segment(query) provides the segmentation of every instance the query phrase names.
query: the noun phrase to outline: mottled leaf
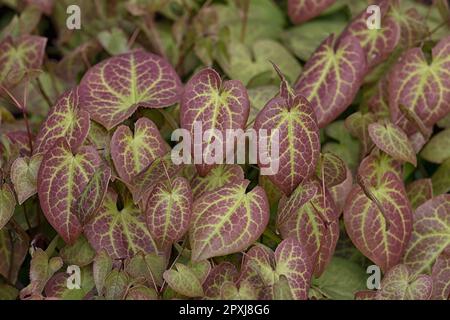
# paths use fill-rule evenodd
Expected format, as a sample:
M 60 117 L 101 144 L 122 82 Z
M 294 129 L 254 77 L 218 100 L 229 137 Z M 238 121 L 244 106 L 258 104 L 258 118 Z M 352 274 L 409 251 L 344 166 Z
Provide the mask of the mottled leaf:
M 124 271 L 113 269 L 107 276 L 105 280 L 104 286 L 105 290 L 105 299 L 110 300 L 123 300 L 127 292 L 130 280 L 128 276 Z
M 223 262 L 212 268 L 208 276 L 203 284 L 203 286 L 205 297 L 212 299 L 218 299 L 220 296 L 220 292 L 222 285 L 226 282 L 236 282 L 238 276 L 238 272 L 236 268 L 232 263 L 228 262 Z
M 433 280 L 433 286 L 432 299 L 446 300 L 450 300 L 450 257 L 447 252 L 443 252 L 437 259 L 432 269 L 431 276 Z
M 336 0 L 288 0 L 288 14 L 291 20 L 295 24 L 299 24 L 307 21 L 317 16 L 328 7 L 332 5 Z
M 37 178 L 38 172 L 42 159 L 42 155 L 35 155 L 30 158 L 28 157 L 21 157 L 16 159 L 13 163 L 11 167 L 11 180 L 14 186 L 17 195 L 19 206 L 24 202 L 30 197 L 37 193 Z
M 79 86 L 80 98 L 80 105 L 89 112 L 91 118 L 103 125 L 109 130 L 117 125 L 133 114 L 138 107 L 155 108 L 170 106 L 178 101 L 181 88 L 180 79 L 170 64 L 162 58 L 153 54 L 138 50 L 109 58 L 91 68 L 84 76 Z
M 75 243 L 71 245 L 67 245 L 60 250 L 60 256 L 65 264 L 70 265 L 76 265 L 82 267 L 89 265 L 93 261 L 95 257 L 95 252 L 88 242 L 84 236 L 80 236 L 75 242 Z

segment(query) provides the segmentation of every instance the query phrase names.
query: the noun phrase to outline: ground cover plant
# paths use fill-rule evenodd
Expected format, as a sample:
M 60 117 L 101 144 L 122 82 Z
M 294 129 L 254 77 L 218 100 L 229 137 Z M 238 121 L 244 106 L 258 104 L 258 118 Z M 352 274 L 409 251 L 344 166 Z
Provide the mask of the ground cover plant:
M 274 0 L 59 0 L 0 0 L 0 299 L 376 299 L 450 299 L 450 13 L 448 1 Z M 263 174 L 264 160 L 241 163 L 176 163 L 172 156 L 177 144 L 171 137 L 178 128 L 194 134 L 196 124 L 221 134 L 229 130 L 276 130 L 279 134 L 279 160 L 274 174 Z M 199 147 L 209 151 L 217 138 L 210 134 L 198 144 L 192 139 L 192 158 Z

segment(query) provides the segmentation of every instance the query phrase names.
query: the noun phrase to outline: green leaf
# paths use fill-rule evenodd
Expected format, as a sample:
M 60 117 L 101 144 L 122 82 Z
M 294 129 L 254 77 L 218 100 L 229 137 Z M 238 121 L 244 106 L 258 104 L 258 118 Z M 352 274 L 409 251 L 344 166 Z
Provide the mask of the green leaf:
M 117 27 L 113 27 L 111 30 L 107 30 L 100 32 L 97 36 L 98 40 L 106 51 L 111 55 L 116 55 L 120 54 L 125 53 L 131 49 L 128 46 L 128 40 L 127 36 L 123 30 Z
M 450 147 L 449 149 L 450 141 L 450 129 L 446 129 L 433 136 L 423 149 L 421 153 L 421 157 L 428 161 L 436 163 L 443 163 L 445 160 L 450 158 Z
M 2 229 L 9 221 L 13 215 L 16 204 L 16 201 L 15 196 L 11 188 L 8 184 L 4 183 L 6 184 L 1 185 L 0 188 L 0 229 Z
M 129 285 L 129 278 L 125 272 L 117 269 L 113 269 L 108 275 L 105 280 L 104 286 L 105 288 L 105 298 L 108 300 L 120 300 L 124 299 Z
M 102 295 L 107 275 L 111 272 L 113 266 L 113 262 L 111 258 L 105 250 L 101 250 L 96 256 L 93 263 L 93 276 L 96 288 L 99 295 Z
M 175 263 L 175 269 L 168 270 L 164 272 L 164 278 L 171 288 L 177 292 L 185 296 L 190 297 L 202 297 L 204 294 L 204 292 L 201 284 L 195 273 L 188 267 L 179 263 Z
M 37 176 L 40 165 L 42 161 L 43 156 L 38 154 L 31 157 L 20 157 L 15 160 L 11 166 L 11 180 L 14 186 L 17 196 L 19 205 L 23 204 L 26 200 L 32 196 L 37 193 Z
M 446 193 L 450 191 L 450 159 L 445 160 L 432 176 L 433 192 L 434 195 L 437 195 Z
M 94 260 L 95 256 L 95 252 L 84 236 L 80 236 L 75 242 L 75 243 L 71 245 L 67 245 L 60 250 L 60 255 L 64 263 L 68 265 L 78 265 L 80 268 L 89 264 Z

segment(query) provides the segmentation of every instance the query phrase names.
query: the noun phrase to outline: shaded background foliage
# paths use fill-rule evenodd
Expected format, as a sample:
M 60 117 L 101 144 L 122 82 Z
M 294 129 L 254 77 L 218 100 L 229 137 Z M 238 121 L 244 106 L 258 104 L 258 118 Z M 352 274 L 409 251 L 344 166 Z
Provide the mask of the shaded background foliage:
M 450 89 L 450 17 L 448 1 L 273 0 L 115 0 L 6 0 L 0 1 L 0 299 L 163 299 L 180 298 L 237 299 L 449 299 L 450 295 Z M 170 161 L 171 132 L 179 127 L 191 130 L 194 119 L 200 119 L 206 128 L 227 129 L 232 128 L 281 129 L 280 172 L 273 176 L 260 176 L 259 165 L 177 166 Z M 366 290 L 367 266 L 377 264 L 383 272 L 380 290 Z M 381 7 L 381 30 L 368 30 L 366 6 L 375 3 Z M 81 8 L 81 30 L 68 30 L 66 8 L 74 3 Z M 70 264 L 81 268 L 81 289 L 69 289 L 66 283 Z

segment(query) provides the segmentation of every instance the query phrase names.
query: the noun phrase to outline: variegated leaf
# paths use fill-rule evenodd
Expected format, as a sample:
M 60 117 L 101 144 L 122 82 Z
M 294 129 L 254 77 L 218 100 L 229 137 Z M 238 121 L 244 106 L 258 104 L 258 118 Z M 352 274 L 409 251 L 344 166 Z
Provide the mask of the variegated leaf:
M 145 118 L 141 118 L 135 122 L 134 135 L 128 126 L 124 125 L 119 126 L 114 133 L 111 140 L 111 154 L 114 165 L 119 175 L 124 182 L 128 183 L 132 183 L 134 178 L 147 167 L 157 158 L 164 155 L 169 149 L 166 143 L 161 136 L 157 127 L 150 119 Z
M 208 276 L 203 284 L 203 288 L 205 296 L 210 299 L 216 299 L 220 298 L 220 292 L 222 285 L 226 282 L 236 282 L 238 276 L 238 272 L 236 268 L 232 263 L 228 262 L 223 262 L 212 268 Z
M 93 147 L 87 146 L 80 147 L 74 154 L 65 138 L 60 138 L 55 143 L 51 149 L 44 156 L 38 174 L 38 193 L 41 207 L 47 219 L 54 228 L 68 244 L 73 243 L 82 231 L 80 222 L 74 211 L 75 206 L 79 197 L 91 178 L 97 168 L 100 164 L 101 160 L 97 152 Z
M 443 194 L 429 200 L 416 209 L 414 213 L 414 223 L 412 236 L 404 255 L 403 260 L 406 265 L 411 268 L 414 274 L 418 274 L 430 271 L 433 264 L 437 258 L 450 244 L 450 194 Z
M 79 102 L 78 89 L 74 88 L 61 95 L 56 103 L 51 109 L 46 119 L 42 124 L 35 142 L 34 154 L 41 153 L 45 153 L 50 150 L 57 140 L 63 137 L 66 139 L 72 149 L 75 150 L 84 143 L 89 131 L 90 122 L 89 121 L 89 114 L 84 110 L 80 109 Z
M 200 71 L 193 76 L 186 85 L 181 102 L 180 119 L 181 127 L 188 130 L 192 134 L 193 156 L 202 156 L 202 160 L 206 156 L 215 157 L 215 151 L 211 143 L 217 138 L 215 133 L 219 133 L 223 136 L 225 136 L 226 129 L 243 129 L 247 122 L 250 106 L 248 95 L 245 87 L 240 81 L 234 80 L 222 81 L 219 74 L 214 70 L 209 67 Z M 212 164 L 206 164 L 203 160 L 202 163 L 197 165 L 197 170 L 201 176 L 205 176 L 212 168 Z M 194 128 L 196 124 L 201 124 L 200 133 L 203 137 L 201 145 L 195 146 L 194 135 Z
M 336 0 L 288 0 L 288 14 L 291 20 L 295 24 L 299 24 L 307 21 L 317 16 L 328 7 L 332 5 Z
M 249 192 L 245 192 L 250 181 L 244 180 L 236 183 L 231 183 L 215 191 L 206 193 L 194 202 L 192 223 L 190 229 L 190 242 L 192 250 L 192 260 L 197 261 L 206 259 L 212 257 L 225 255 L 241 251 L 245 249 L 255 241 L 262 234 L 269 220 L 269 207 L 267 197 L 264 191 L 261 187 L 257 187 Z
M 118 195 L 111 189 L 109 189 L 101 206 L 95 217 L 88 222 L 84 227 L 84 232 L 89 242 L 97 252 L 104 250 L 112 257 L 116 259 L 122 259 L 130 257 L 140 252 L 147 253 L 157 252 L 157 247 L 155 242 L 147 228 L 145 221 L 145 216 L 131 201 L 126 201 L 123 208 L 120 211 L 117 206 Z
M 178 101 L 181 89 L 181 82 L 173 67 L 164 59 L 156 55 L 139 50 L 109 58 L 89 69 L 81 81 L 79 89 L 81 106 L 90 113 L 91 118 L 103 125 L 109 130 L 131 116 L 139 106 L 147 108 L 160 108 L 172 105 Z
M 39 154 L 31 157 L 21 157 L 16 159 L 11 166 L 11 180 L 14 186 L 17 195 L 19 206 L 24 202 L 30 197 L 37 193 L 37 179 L 38 171 L 42 161 L 43 156 Z
M 354 186 L 347 198 L 344 208 L 344 218 L 346 230 L 353 243 L 363 254 L 379 266 L 382 270 L 387 271 L 399 262 L 403 254 L 411 234 L 412 226 L 412 210 L 406 194 L 403 182 L 399 174 L 397 164 L 392 158 L 385 154 L 381 154 L 377 156 L 370 155 L 363 160 L 359 168 L 357 177 L 358 185 Z
M 179 177 L 171 181 L 157 183 L 154 187 L 147 201 L 146 208 L 147 226 L 154 239 L 158 244 L 159 248 L 164 249 L 168 248 L 175 242 L 179 240 L 188 230 L 191 217 L 193 200 L 192 193 L 189 183 L 185 178 Z
M 351 36 L 344 37 L 339 40 L 335 40 L 334 34 L 325 39 L 313 54 L 306 64 L 303 72 L 295 86 L 297 93 L 304 96 L 311 103 L 316 114 L 319 127 L 323 128 L 332 121 L 351 104 L 361 84 L 367 69 L 365 54 L 357 39 Z
M 391 122 L 386 121 L 384 122 L 379 122 L 371 123 L 368 127 L 368 131 L 371 138 L 377 147 L 397 160 L 411 163 L 415 166 L 417 165 L 417 161 L 415 152 L 408 137 L 402 129 Z

